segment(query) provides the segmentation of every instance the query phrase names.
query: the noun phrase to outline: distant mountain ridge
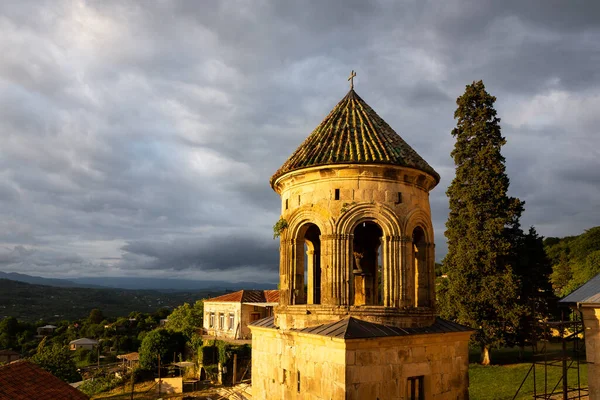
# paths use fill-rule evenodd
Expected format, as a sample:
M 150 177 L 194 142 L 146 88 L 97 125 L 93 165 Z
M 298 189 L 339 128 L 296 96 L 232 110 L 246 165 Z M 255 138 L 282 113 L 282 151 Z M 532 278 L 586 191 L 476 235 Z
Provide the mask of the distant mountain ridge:
M 221 295 L 224 291 L 201 290 L 197 291 L 176 291 L 168 292 L 153 290 L 131 290 L 112 288 L 100 288 L 62 287 L 34 284 L 0 278 L 0 318 L 12 316 L 20 320 L 32 322 L 42 320 L 48 322 L 53 321 L 78 319 L 86 317 L 92 309 L 99 308 L 107 317 L 127 316 L 131 311 L 148 312 L 154 312 L 161 308 L 174 308 L 186 302 L 191 303 L 201 299 Z
M 70 279 L 65 279 L 45 278 L 12 272 L 8 273 L 0 271 L 0 279 L 5 279 L 33 284 L 60 287 L 93 288 L 114 288 L 134 290 L 184 291 L 209 290 L 216 290 L 263 289 L 276 289 L 276 283 L 239 282 L 217 281 L 206 281 L 179 279 L 159 278 L 110 277 L 85 277 Z

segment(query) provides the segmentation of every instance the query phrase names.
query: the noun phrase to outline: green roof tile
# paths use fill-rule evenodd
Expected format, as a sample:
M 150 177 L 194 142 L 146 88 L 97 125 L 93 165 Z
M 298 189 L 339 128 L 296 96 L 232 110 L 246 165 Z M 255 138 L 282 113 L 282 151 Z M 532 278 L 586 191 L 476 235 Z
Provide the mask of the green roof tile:
M 351 89 L 347 95 L 340 101 L 323 121 L 296 150 L 291 156 L 271 178 L 271 185 L 279 177 L 291 171 L 316 166 L 335 164 L 388 164 L 418 169 L 431 175 L 439 182 L 439 174 L 402 139 L 382 118 Z

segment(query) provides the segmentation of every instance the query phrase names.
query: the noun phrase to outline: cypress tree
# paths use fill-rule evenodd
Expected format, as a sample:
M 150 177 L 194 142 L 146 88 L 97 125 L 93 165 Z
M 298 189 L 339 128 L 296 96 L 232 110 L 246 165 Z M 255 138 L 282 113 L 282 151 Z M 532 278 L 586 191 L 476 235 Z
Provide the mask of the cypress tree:
M 479 81 L 466 86 L 465 93 L 457 99 L 457 108 L 454 115 L 458 125 L 451 131 L 456 143 L 451 155 L 456 165 L 456 175 L 446 193 L 449 199 L 450 211 L 445 233 L 448 243 L 448 252 L 443 263 L 448 279 L 441 294 L 442 315 L 478 330 L 473 338 L 481 347 L 482 353 L 481 364 L 490 364 L 490 349 L 506 344 L 507 334 L 518 325 L 521 312 L 517 301 L 519 297 L 519 276 L 514 270 L 517 250 L 514 242 L 515 232 L 520 231 L 519 220 L 524 204 L 519 199 L 508 196 L 509 180 L 505 171 L 505 160 L 501 153 L 501 147 L 507 142 L 501 134 L 500 121 L 494 108 L 495 97 L 486 92 L 483 82 Z

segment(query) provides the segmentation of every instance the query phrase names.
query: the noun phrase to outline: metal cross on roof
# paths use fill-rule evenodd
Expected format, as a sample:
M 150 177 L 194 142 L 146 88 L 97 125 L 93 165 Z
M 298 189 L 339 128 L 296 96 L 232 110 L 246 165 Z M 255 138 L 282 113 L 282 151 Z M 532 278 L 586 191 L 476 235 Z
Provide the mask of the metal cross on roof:
M 353 83 L 353 78 L 356 77 L 356 74 L 354 70 L 352 70 L 349 79 L 348 77 L 348 81 L 350 81 L 350 87 L 352 90 L 354 86 Z

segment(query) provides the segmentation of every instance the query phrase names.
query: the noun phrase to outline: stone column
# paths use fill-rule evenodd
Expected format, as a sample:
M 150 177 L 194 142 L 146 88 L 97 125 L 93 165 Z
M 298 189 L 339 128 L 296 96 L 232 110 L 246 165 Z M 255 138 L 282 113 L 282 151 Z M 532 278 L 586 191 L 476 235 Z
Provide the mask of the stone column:
M 412 241 L 412 237 L 408 236 L 404 236 L 400 238 L 400 252 L 401 268 L 400 274 L 401 290 L 400 307 L 409 307 L 414 306 L 414 281 Z
M 280 305 L 291 305 L 291 269 L 290 254 L 292 250 L 292 245 L 291 240 L 281 238 L 280 243 L 280 283 L 279 287 L 280 293 Z
M 382 238 L 383 264 L 383 305 L 387 307 L 400 307 L 400 301 L 402 296 L 401 292 L 403 286 L 401 272 L 401 236 L 385 236 Z
M 306 281 L 308 283 L 307 292 L 307 299 L 306 304 L 314 304 L 314 294 L 315 290 L 314 286 L 315 280 L 315 262 L 314 257 L 315 253 L 314 250 L 309 249 L 305 255 L 307 261 L 306 264 L 306 269 L 305 273 L 307 274 Z
M 428 306 L 434 309 L 436 305 L 435 284 L 435 243 L 427 243 L 427 255 L 428 259 L 427 260 L 429 280 L 428 294 L 429 298 Z
M 292 239 L 292 246 L 293 250 L 292 257 L 292 271 L 293 276 L 292 293 L 293 304 L 306 304 L 306 296 L 304 292 L 304 252 L 304 240 Z
M 347 304 L 347 277 L 346 256 L 345 256 L 348 240 L 347 235 L 331 234 L 333 235 L 321 235 L 321 250 L 322 254 L 321 263 L 321 267 L 324 272 L 322 276 L 321 288 L 322 304 L 335 305 L 340 305 Z

